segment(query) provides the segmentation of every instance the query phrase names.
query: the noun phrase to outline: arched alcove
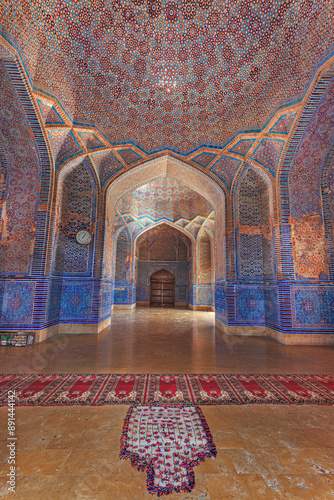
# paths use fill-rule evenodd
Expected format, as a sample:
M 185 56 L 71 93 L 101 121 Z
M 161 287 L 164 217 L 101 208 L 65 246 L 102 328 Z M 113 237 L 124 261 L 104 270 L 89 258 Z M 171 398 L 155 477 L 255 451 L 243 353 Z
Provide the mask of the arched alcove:
M 275 279 L 274 248 L 273 234 L 271 222 L 271 207 L 270 194 L 268 182 L 261 174 L 249 166 L 243 173 L 239 181 L 236 193 L 236 213 L 237 227 L 236 244 L 237 278 L 240 280 L 254 280 Z
M 54 246 L 54 252 L 53 269 L 55 275 L 80 276 L 92 276 L 93 269 L 92 262 L 94 239 L 94 234 L 92 234 L 92 242 L 88 245 L 79 245 L 76 240 L 76 233 L 80 230 L 86 230 L 94 233 L 96 217 L 96 194 L 95 183 L 92 175 L 84 161 L 64 174 L 59 189 L 58 204 L 56 208 L 56 226 Z
M 93 319 L 96 314 L 93 297 L 94 293 L 94 285 L 92 281 L 94 274 L 94 258 L 96 245 L 97 189 L 95 177 L 89 167 L 89 163 L 85 160 L 77 164 L 70 165 L 63 169 L 58 178 L 58 186 L 56 198 L 51 265 L 53 279 L 50 284 L 48 314 L 50 320 L 56 320 L 62 323 L 93 323 Z M 79 244 L 76 240 L 76 235 L 81 229 L 91 232 L 91 241 L 86 245 Z
M 196 287 L 195 291 L 196 295 L 196 308 L 204 309 L 214 307 L 214 285 L 215 281 L 214 274 L 214 239 L 212 233 L 202 227 L 198 233 L 196 241 L 197 269 L 197 274 L 195 278 L 196 283 Z
M 198 270 L 197 279 L 198 283 L 203 285 L 212 283 L 213 278 L 212 274 L 213 268 L 212 243 L 211 239 L 208 232 L 202 229 L 199 233 L 197 240 L 198 264 Z

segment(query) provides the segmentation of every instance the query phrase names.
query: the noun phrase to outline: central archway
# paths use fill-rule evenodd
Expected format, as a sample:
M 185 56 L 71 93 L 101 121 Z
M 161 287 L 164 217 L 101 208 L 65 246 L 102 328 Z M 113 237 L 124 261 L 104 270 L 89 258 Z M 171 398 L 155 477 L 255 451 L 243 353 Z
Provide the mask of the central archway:
M 225 251 L 226 247 L 225 200 L 225 194 L 222 188 L 206 174 L 196 169 L 173 157 L 167 155 L 133 168 L 122 175 L 105 187 L 106 205 L 105 217 L 106 217 L 104 246 L 103 251 L 103 274 L 106 279 L 112 278 L 112 256 L 115 243 L 112 236 L 115 222 L 115 207 L 118 199 L 127 191 L 137 186 L 148 182 L 159 177 L 168 177 L 180 180 L 192 189 L 200 194 L 210 202 L 214 210 L 215 216 L 213 231 L 215 235 L 215 254 L 216 280 L 224 280 L 226 277 L 226 258 Z

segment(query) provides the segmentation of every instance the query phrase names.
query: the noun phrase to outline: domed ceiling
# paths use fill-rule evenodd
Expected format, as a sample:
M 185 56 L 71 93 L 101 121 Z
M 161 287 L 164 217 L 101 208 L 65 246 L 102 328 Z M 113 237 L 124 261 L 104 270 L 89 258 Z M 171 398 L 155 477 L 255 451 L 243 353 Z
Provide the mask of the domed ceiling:
M 75 123 L 96 125 L 114 144 L 133 143 L 148 153 L 166 148 L 185 154 L 202 145 L 222 146 L 239 131 L 260 129 L 279 106 L 302 97 L 317 67 L 331 51 L 334 37 L 334 10 L 332 1 L 304 0 L 98 0 L 30 0 L 8 0 L 0 5 L 1 28 L 19 49 L 30 77 L 35 87 L 56 96 Z

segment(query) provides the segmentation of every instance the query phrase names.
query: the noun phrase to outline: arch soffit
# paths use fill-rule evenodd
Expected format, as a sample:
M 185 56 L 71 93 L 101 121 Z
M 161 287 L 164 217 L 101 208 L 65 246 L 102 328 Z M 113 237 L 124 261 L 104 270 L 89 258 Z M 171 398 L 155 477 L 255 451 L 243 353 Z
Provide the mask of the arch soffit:
M 84 154 L 82 155 L 78 155 L 77 157 L 66 160 L 59 168 L 56 172 L 56 187 L 57 185 L 56 191 L 58 190 L 60 185 L 63 181 L 66 175 L 68 175 L 74 168 L 83 163 L 94 179 L 95 186 L 99 194 L 101 189 L 99 176 L 95 166 L 88 155 Z
M 196 241 L 199 242 L 200 239 L 204 236 L 208 236 L 212 244 L 213 241 L 214 243 L 214 235 L 209 229 L 204 226 L 202 226 L 199 230 L 196 237 Z
M 194 245 L 196 240 L 192 233 L 189 232 L 178 225 L 166 219 L 162 219 L 149 226 L 144 228 L 140 231 L 134 236 L 133 241 L 134 249 L 138 243 L 138 239 L 146 233 L 159 226 L 165 224 L 177 230 L 187 236 L 193 245 Z
M 131 241 L 132 240 L 131 235 L 127 227 L 128 226 L 124 226 L 119 229 L 119 230 L 115 232 L 115 237 L 117 242 L 123 231 L 126 236 L 129 244 Z
M 118 199 L 126 192 L 137 186 L 148 182 L 158 177 L 171 177 L 179 180 L 208 200 L 215 209 L 223 203 L 225 203 L 225 190 L 213 180 L 209 176 L 193 167 L 171 156 L 168 155 L 152 160 L 126 171 L 113 181 L 111 180 L 105 188 L 106 198 L 107 205 L 111 199 L 115 205 Z
M 150 279 L 156 275 L 159 277 L 159 272 L 160 274 L 162 270 L 165 274 L 165 276 L 170 276 L 174 278 L 175 281 L 175 275 L 171 272 L 167 270 L 162 266 L 160 270 L 152 272 L 149 276 L 149 280 Z

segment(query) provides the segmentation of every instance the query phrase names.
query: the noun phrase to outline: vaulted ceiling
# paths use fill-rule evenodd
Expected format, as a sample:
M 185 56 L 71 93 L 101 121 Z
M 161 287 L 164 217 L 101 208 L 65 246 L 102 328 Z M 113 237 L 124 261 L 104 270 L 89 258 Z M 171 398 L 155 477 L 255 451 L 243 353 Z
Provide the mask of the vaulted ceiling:
M 126 226 L 130 234 L 134 235 L 145 229 L 159 221 L 164 220 L 174 223 L 175 227 L 179 227 L 183 229 L 185 233 L 191 234 L 195 237 L 200 229 L 204 227 L 213 233 L 214 226 L 214 211 L 212 206 L 208 200 L 181 181 L 167 176 L 157 178 L 145 184 L 136 187 L 125 193 L 118 201 L 115 208 L 116 210 L 115 231 Z
M 164 217 L 172 221 L 176 221 L 182 217 L 190 220 L 199 215 L 206 217 L 212 212 L 213 208 L 209 202 L 202 196 L 177 179 L 165 177 L 156 179 L 147 184 L 140 186 L 121 197 L 116 206 L 116 210 L 123 214 L 130 214 L 138 218 L 142 218 L 146 216 L 154 220 L 158 220 Z
M 334 38 L 334 12 L 332 0 L 223 0 L 63 0 L 7 0 L 0 5 L 1 29 L 18 47 L 34 87 L 56 96 L 72 120 L 80 124 L 96 125 L 113 144 L 133 143 L 148 153 L 166 148 L 185 154 L 203 145 L 221 147 L 240 131 L 261 129 L 277 109 L 284 104 L 301 99 L 318 66 L 332 50 Z

